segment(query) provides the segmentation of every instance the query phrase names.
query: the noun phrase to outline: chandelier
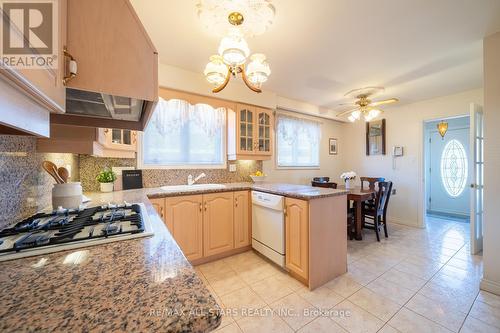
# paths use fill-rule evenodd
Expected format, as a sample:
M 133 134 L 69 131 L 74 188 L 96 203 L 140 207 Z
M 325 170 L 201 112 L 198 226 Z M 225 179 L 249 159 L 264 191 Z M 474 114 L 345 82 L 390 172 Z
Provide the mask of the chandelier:
M 225 88 L 231 78 L 240 75 L 248 88 L 258 93 L 262 92 L 261 87 L 268 79 L 271 72 L 269 65 L 264 54 L 257 53 L 250 56 L 250 50 L 244 36 L 254 36 L 264 33 L 273 22 L 275 11 L 269 0 L 201 0 L 197 6 L 198 10 L 198 15 L 205 26 L 217 34 L 223 36 L 218 49 L 218 54 L 209 57 L 210 62 L 205 67 L 204 74 L 208 82 L 215 86 L 211 92 L 218 93 Z

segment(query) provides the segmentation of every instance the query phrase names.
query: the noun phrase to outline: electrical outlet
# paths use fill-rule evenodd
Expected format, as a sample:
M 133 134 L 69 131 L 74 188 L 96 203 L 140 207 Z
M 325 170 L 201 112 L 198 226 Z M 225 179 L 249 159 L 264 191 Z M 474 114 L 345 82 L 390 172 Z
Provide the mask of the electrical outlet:
M 229 164 L 229 171 L 232 172 L 236 172 L 236 164 Z
M 397 191 L 396 193 L 396 189 L 392 189 L 392 195 L 396 195 Z

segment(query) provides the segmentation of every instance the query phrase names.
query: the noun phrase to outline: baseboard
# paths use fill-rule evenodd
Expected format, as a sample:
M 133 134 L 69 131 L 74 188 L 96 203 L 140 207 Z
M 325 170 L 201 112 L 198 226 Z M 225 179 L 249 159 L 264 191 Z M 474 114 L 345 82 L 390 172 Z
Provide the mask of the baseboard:
M 394 223 L 395 224 L 403 225 L 417 228 L 421 228 L 416 221 L 412 221 L 404 220 L 394 217 L 389 216 L 388 219 L 388 224 Z
M 480 284 L 480 289 L 497 295 L 500 295 L 500 283 L 498 282 L 489 280 L 482 278 Z

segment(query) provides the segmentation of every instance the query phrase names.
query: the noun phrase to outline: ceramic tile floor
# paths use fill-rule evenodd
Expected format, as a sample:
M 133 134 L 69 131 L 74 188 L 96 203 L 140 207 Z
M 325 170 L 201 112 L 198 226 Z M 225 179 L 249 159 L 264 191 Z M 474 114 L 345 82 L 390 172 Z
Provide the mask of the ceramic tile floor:
M 479 291 L 479 282 L 482 275 L 482 257 L 469 255 L 469 224 L 428 217 L 428 229 L 420 229 L 391 224 L 389 238 L 377 244 L 373 231 L 366 230 L 363 241 L 348 241 L 348 273 L 311 292 L 271 263 L 251 251 L 196 267 L 199 274 L 226 313 L 217 332 L 428 332 L 500 332 L 500 296 Z

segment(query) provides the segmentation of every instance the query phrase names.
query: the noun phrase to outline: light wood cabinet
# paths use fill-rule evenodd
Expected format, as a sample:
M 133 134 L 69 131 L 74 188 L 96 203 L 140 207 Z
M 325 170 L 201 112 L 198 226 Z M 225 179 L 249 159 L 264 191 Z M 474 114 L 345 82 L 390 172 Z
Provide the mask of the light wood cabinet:
M 153 198 L 149 200 L 157 211 L 188 260 L 200 263 L 199 259 L 206 260 L 216 259 L 222 256 L 244 250 L 251 245 L 251 215 L 249 191 L 240 191 L 236 192 L 229 192 L 160 198 Z
M 286 211 L 285 222 L 286 237 L 285 241 L 286 247 L 286 267 L 292 272 L 307 281 L 308 277 L 309 253 L 309 209 L 307 201 L 290 198 L 285 198 L 285 207 Z
M 153 198 L 149 199 L 152 205 L 155 209 L 161 218 L 164 223 L 166 223 L 165 216 L 165 210 L 164 212 L 165 206 L 165 198 Z M 169 229 L 171 228 L 167 225 L 169 228 Z
M 0 78 L 9 84 L 8 88 L 1 87 L 0 99 L 7 98 L 0 106 L 1 119 L 0 124 L 0 134 L 23 134 L 23 133 L 45 137 L 49 137 L 49 113 L 65 113 L 65 88 L 63 81 L 66 69 L 63 49 L 66 44 L 67 18 L 67 0 L 60 0 L 52 3 L 58 8 L 54 11 L 59 16 L 52 21 L 57 24 L 55 37 L 59 39 L 52 44 L 58 48 L 53 51 L 56 56 L 54 66 L 48 66 L 37 68 L 15 68 L 6 62 L 9 55 L 5 54 L 6 58 L 4 61 L 0 60 Z M 18 27 L 13 20 L 7 20 L 12 24 L 11 35 L 22 40 L 29 40 L 28 36 L 23 36 L 24 27 Z M 39 55 L 37 50 L 31 49 L 27 57 Z M 17 92 L 9 93 L 8 97 L 3 95 L 13 86 Z M 5 24 L 4 29 L 10 28 Z
M 165 219 L 167 226 L 188 260 L 194 260 L 202 258 L 204 254 L 203 249 L 203 195 L 191 195 L 193 196 L 170 197 L 165 199 Z
M 274 116 L 272 110 L 244 104 L 236 104 L 236 110 L 228 110 L 228 156 L 229 160 L 244 159 L 263 160 L 270 159 L 273 153 L 274 121 Z
M 248 191 L 239 191 L 234 193 L 234 247 L 239 248 L 251 245 L 251 218 L 250 199 Z
M 69 125 L 50 124 L 50 138 L 43 138 L 37 139 L 37 152 L 44 153 L 68 153 L 92 155 L 97 157 L 118 158 L 135 158 L 137 150 L 137 132 L 132 130 L 95 128 Z
M 158 100 L 158 55 L 156 50 L 133 8 L 129 0 L 84 0 L 68 0 L 68 4 L 67 47 L 69 53 L 76 59 L 78 66 L 78 75 L 67 83 L 69 87 L 81 90 L 98 92 L 118 96 L 130 97 L 142 100 L 153 101 Z
M 204 247 L 204 255 L 209 256 L 225 252 L 234 248 L 234 238 L 233 234 L 234 230 L 233 220 L 234 222 L 233 207 L 233 192 L 225 192 L 223 193 L 216 193 L 203 195 L 204 207 L 203 221 Z

